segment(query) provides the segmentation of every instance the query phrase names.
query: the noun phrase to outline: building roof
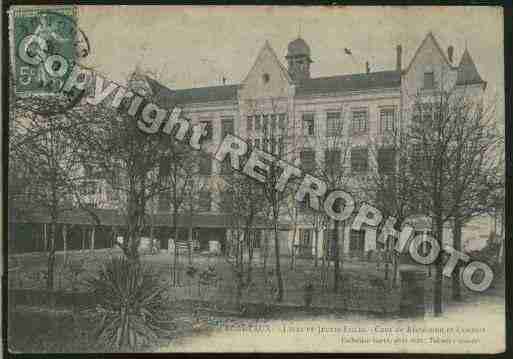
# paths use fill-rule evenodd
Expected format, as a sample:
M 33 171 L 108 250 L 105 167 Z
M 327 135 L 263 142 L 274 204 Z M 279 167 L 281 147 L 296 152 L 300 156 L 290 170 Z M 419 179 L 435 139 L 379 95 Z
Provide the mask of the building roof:
M 118 211 L 111 209 L 92 209 L 89 214 L 85 210 L 75 209 L 60 214 L 57 222 L 63 224 L 84 225 L 125 226 L 125 219 Z M 226 214 L 194 214 L 192 220 L 194 228 L 224 228 L 233 226 L 233 216 Z M 47 211 L 40 210 L 22 211 L 11 208 L 9 210 L 9 223 L 50 223 L 50 217 Z M 157 213 L 154 217 L 154 226 L 159 227 L 173 227 L 173 222 L 172 214 L 167 213 Z M 254 226 L 258 228 L 272 228 L 270 221 L 262 217 L 257 217 L 254 221 Z M 190 222 L 190 216 L 178 214 L 178 227 L 188 227 Z M 288 228 L 288 224 L 281 224 L 279 228 L 284 229 Z M 99 223 L 92 218 L 96 217 L 99 221 Z
M 467 49 L 465 49 L 459 64 L 457 72 L 457 78 L 456 85 L 462 85 L 479 84 L 486 83 L 482 79 L 478 72 L 474 62 Z
M 381 71 L 379 72 L 375 72 L 324 77 L 305 79 L 300 82 L 296 90 L 296 95 L 308 95 L 318 93 L 327 93 L 353 91 L 366 90 L 384 88 L 395 88 L 400 86 L 401 78 L 399 71 Z
M 288 44 L 288 50 L 287 57 L 294 56 L 300 56 L 305 55 L 309 57 L 311 53 L 310 47 L 308 45 L 303 39 L 298 37 L 298 38 L 294 40 Z
M 298 83 L 296 90 L 296 95 L 307 95 L 321 93 L 327 93 L 353 91 L 366 90 L 384 88 L 399 88 L 401 79 L 399 71 L 382 71 L 378 72 L 334 76 L 305 79 Z M 233 101 L 237 100 L 237 92 L 240 85 L 230 85 L 193 88 L 181 90 L 172 90 L 162 85 L 154 79 L 148 78 L 155 100 L 160 106 L 168 108 L 178 104 L 199 103 L 217 101 Z
M 157 81 L 147 76 L 148 83 L 150 84 L 154 98 L 158 105 L 168 108 L 172 107 L 176 105 L 191 103 L 200 103 L 222 101 L 236 101 L 239 85 L 226 85 L 203 87 L 184 89 L 176 90 L 172 90 L 162 85 Z

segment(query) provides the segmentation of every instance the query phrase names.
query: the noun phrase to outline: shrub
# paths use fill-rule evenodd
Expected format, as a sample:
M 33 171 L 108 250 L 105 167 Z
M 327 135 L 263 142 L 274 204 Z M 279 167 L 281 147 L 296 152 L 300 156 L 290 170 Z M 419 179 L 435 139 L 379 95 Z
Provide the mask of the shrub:
M 164 288 L 159 285 L 158 278 L 151 270 L 139 263 L 135 263 L 124 258 L 114 258 L 108 260 L 95 278 L 89 279 L 87 283 L 97 299 L 97 305 L 93 313 L 100 318 L 96 334 L 98 339 L 117 348 L 128 347 L 132 349 L 149 344 L 155 341 L 159 332 L 163 329 L 157 320 L 163 316 L 164 312 L 162 292 Z

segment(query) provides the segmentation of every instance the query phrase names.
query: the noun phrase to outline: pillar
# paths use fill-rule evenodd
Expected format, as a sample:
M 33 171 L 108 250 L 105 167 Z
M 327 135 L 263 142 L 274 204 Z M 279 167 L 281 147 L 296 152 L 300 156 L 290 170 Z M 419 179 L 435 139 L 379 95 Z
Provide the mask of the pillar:
M 323 246 L 324 240 L 324 234 L 325 230 L 319 229 L 318 232 L 318 244 L 317 242 L 318 248 L 318 258 L 322 258 L 324 255 L 324 250 Z
M 62 226 L 63 248 L 63 260 L 66 265 L 67 262 L 67 226 L 68 225 L 64 224 Z
M 349 252 L 350 240 L 350 225 L 346 225 L 344 222 L 341 227 L 345 239 L 344 241 L 343 252 L 341 253 L 346 254 L 350 253 Z
M 47 227 L 46 223 L 43 223 L 42 229 L 43 233 L 43 238 L 44 252 L 48 251 Z
M 93 251 L 95 247 L 95 226 L 92 226 L 91 232 L 91 236 L 90 238 L 91 242 L 90 246 L 90 250 Z
M 364 250 L 366 253 L 371 250 L 373 251 L 376 250 L 376 230 L 377 229 L 369 227 L 365 229 L 364 248 Z
M 81 229 L 82 234 L 81 239 L 81 247 L 80 249 L 81 251 L 85 249 L 85 245 L 83 244 L 85 244 L 86 232 L 86 227 L 84 226 L 82 226 Z

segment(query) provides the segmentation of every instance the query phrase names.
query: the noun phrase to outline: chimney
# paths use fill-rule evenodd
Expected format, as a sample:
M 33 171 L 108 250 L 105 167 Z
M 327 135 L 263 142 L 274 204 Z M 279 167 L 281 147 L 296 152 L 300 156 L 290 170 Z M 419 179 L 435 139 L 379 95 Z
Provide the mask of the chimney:
M 366 73 L 369 74 L 370 72 L 370 66 L 368 60 L 366 63 Z
M 402 69 L 402 47 L 401 45 L 397 45 L 396 50 L 396 69 L 397 71 L 401 71 Z
M 453 59 L 454 47 L 453 46 L 449 46 L 447 50 L 448 58 L 449 61 L 452 65 L 453 61 Z

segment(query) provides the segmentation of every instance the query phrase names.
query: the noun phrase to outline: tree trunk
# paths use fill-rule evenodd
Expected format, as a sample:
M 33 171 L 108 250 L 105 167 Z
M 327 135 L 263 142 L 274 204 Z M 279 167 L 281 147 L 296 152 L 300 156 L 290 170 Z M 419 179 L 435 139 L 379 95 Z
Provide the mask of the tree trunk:
M 236 276 L 237 284 L 236 301 L 237 307 L 240 311 L 241 305 L 242 294 L 243 282 L 243 274 L 244 270 L 243 265 L 243 247 L 241 239 L 241 233 L 239 228 L 237 225 L 236 234 L 236 239 L 235 237 L 236 243 Z
M 262 263 L 264 277 L 264 281 L 267 285 L 268 280 L 267 271 L 267 259 L 268 255 L 269 239 L 269 235 L 268 230 L 264 230 L 264 237 L 263 260 L 263 265 Z
M 191 265 L 192 265 L 193 261 L 193 233 L 192 222 L 191 222 L 189 227 L 188 236 L 188 264 Z
M 64 224 L 62 226 L 63 245 L 63 262 L 65 266 L 67 262 L 67 226 L 68 225 Z
M 314 260 L 314 266 L 317 267 L 318 267 L 318 245 L 319 231 L 318 224 L 315 229 L 315 239 L 314 243 L 315 247 L 314 252 L 315 257 Z
M 248 285 L 251 283 L 252 279 L 252 263 L 254 251 L 254 239 L 253 237 L 250 230 L 248 230 L 248 238 L 247 236 L 248 244 L 248 255 L 247 276 L 247 281 Z M 255 234 L 257 233 L 253 234 L 253 235 L 257 235 Z
M 460 260 L 456 264 L 456 265 L 452 274 L 452 299 L 456 301 L 461 301 L 460 273 Z M 453 232 L 453 247 L 456 251 L 461 252 L 462 242 L 461 244 L 462 234 L 462 223 L 460 219 L 459 219 L 457 215 L 454 221 Z
M 52 216 L 50 228 L 49 249 L 47 267 L 47 290 L 52 291 L 54 288 L 54 277 L 55 265 L 56 253 L 55 242 L 57 221 L 56 216 Z
M 281 302 L 283 299 L 284 290 L 283 285 L 283 281 L 281 273 L 280 258 L 280 251 L 278 233 L 278 216 L 275 212 L 274 219 L 274 232 L 275 246 L 276 276 L 278 288 L 277 302 Z
M 297 230 L 297 223 L 294 223 L 293 235 L 292 239 L 291 256 L 291 269 L 294 270 L 295 262 L 295 249 Z
M 48 251 L 48 237 L 47 224 L 45 223 L 44 222 L 42 228 L 43 240 L 44 252 Z
M 434 316 L 442 316 L 442 299 L 443 269 L 443 265 L 440 254 L 435 261 L 435 267 L 434 290 Z M 441 249 L 442 247 L 443 225 L 441 213 L 435 216 L 435 228 L 436 238 Z
M 178 228 L 175 224 L 174 233 L 174 239 L 173 237 L 174 245 L 174 249 L 173 272 L 173 286 L 177 286 L 179 281 L 178 276 L 178 272 L 177 268 L 178 264 L 178 248 L 177 244 L 178 234 Z M 177 217 L 175 214 L 175 218 Z
M 95 226 L 92 226 L 91 233 L 91 239 L 90 250 L 93 251 L 94 251 L 95 245 Z
M 333 229 L 334 236 L 333 240 L 334 252 L 334 281 L 333 290 L 336 294 L 337 293 L 339 289 L 339 278 L 340 270 L 339 272 L 340 267 L 339 256 L 339 245 L 338 241 L 339 231 L 339 221 L 335 219 L 334 224 L 334 231 Z
M 82 251 L 85 250 L 86 236 L 86 230 L 85 226 L 82 226 L 81 231 L 81 246 L 80 250 Z

